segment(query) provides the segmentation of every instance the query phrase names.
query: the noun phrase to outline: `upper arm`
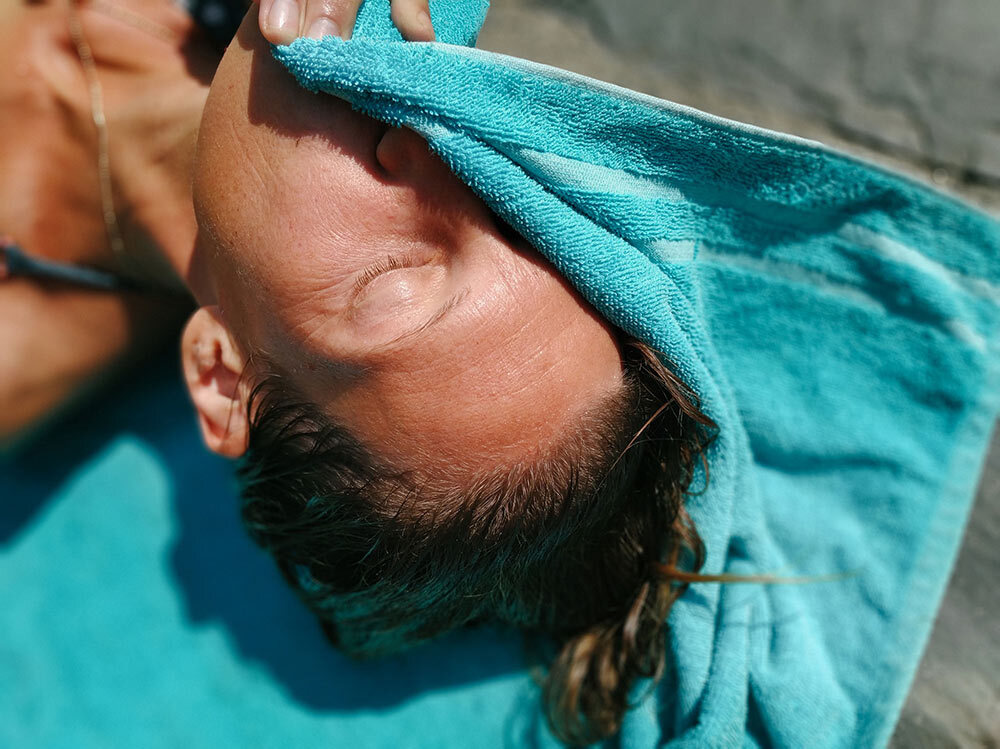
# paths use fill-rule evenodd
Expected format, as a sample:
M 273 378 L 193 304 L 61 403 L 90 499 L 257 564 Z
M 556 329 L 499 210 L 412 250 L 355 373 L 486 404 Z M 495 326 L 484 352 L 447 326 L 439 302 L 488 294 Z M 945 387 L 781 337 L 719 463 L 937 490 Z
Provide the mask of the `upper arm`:
M 44 284 L 28 279 L 11 279 L 0 284 L 0 444 L 8 442 L 99 381 L 110 372 L 122 368 L 176 333 L 187 305 L 169 297 L 106 293 Z

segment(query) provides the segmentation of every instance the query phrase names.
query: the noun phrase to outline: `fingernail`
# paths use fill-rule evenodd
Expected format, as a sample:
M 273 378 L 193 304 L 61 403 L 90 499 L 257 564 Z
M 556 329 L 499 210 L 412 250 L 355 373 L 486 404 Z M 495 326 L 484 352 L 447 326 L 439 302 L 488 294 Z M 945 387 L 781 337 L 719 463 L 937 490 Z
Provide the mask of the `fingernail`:
M 313 21 L 309 28 L 307 36 L 314 39 L 321 39 L 325 36 L 330 36 L 339 37 L 341 33 L 340 27 L 336 22 L 324 17 L 320 17 Z
M 296 0 L 274 0 L 267 18 L 267 25 L 271 31 L 290 41 L 297 36 L 299 17 L 298 6 Z

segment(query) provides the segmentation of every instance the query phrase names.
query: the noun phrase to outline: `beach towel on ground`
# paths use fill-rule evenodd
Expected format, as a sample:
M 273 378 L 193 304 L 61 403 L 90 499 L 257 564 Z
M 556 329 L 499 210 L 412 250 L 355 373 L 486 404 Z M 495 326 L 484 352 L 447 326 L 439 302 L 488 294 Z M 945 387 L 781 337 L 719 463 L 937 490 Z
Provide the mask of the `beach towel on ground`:
M 852 573 L 839 581 L 801 585 L 739 586 L 695 585 L 670 614 L 673 676 L 659 688 L 657 710 L 635 711 L 622 731 L 628 745 L 870 746 L 886 743 L 913 675 L 952 564 L 998 408 L 1000 355 L 1000 227 L 994 220 L 936 191 L 812 142 L 736 123 L 553 68 L 464 46 L 473 42 L 486 8 L 482 0 L 431 4 L 440 43 L 404 43 L 389 21 L 388 0 L 368 0 L 352 41 L 301 39 L 274 52 L 305 87 L 344 98 L 371 117 L 417 130 L 456 173 L 553 263 L 609 321 L 662 350 L 677 373 L 696 391 L 721 432 L 711 452 L 709 491 L 690 500 L 690 512 L 708 548 L 707 572 L 802 574 Z
M 727 122 L 540 66 L 447 45 L 403 44 L 389 23 L 386 3 L 365 5 L 354 41 L 301 42 L 279 52 L 307 83 L 343 93 L 370 112 L 420 129 L 463 177 L 540 248 L 612 320 L 665 350 L 723 428 L 713 456 L 711 491 L 689 502 L 711 554 L 706 569 L 787 575 L 857 572 L 845 581 L 793 586 L 693 586 L 671 615 L 673 668 L 662 686 L 629 713 L 618 746 L 866 746 L 884 744 L 906 691 L 951 565 L 997 403 L 998 228 L 991 220 L 937 193 L 813 144 Z M 314 619 L 240 527 L 231 469 L 203 448 L 171 353 L 0 466 L 0 747 L 189 749 L 263 746 L 449 749 L 552 746 L 516 634 L 465 630 L 405 655 L 361 665 L 328 646 Z M 485 11 L 483 3 L 442 2 L 431 5 L 439 38 L 457 45 L 471 43 Z M 429 69 L 441 85 L 425 85 Z

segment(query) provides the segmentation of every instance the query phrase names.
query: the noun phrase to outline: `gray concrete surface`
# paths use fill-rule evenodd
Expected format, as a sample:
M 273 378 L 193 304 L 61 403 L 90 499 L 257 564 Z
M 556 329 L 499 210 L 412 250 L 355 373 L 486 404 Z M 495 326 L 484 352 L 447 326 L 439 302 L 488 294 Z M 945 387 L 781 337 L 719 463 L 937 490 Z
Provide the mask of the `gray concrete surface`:
M 1000 433 L 995 432 L 992 445 L 963 544 L 929 643 L 895 733 L 892 746 L 943 749 L 955 747 L 997 747 L 1000 743 L 1000 595 L 996 581 L 1000 565 Z
M 1000 8 L 994 0 L 839 0 L 835 3 L 798 0 L 615 0 L 495 0 L 483 38 L 485 46 L 568 67 L 720 115 L 832 143 L 921 175 L 1000 212 Z
M 799 0 L 530 0 L 495 0 L 479 43 L 483 47 L 563 67 L 734 119 L 819 140 L 917 176 L 1000 216 L 1000 4 L 993 0 L 839 0 L 835 3 Z M 892 747 L 995 747 L 1000 745 L 1000 595 L 995 581 L 1000 570 L 1000 435 L 995 435 L 961 552 L 930 641 L 892 741 Z

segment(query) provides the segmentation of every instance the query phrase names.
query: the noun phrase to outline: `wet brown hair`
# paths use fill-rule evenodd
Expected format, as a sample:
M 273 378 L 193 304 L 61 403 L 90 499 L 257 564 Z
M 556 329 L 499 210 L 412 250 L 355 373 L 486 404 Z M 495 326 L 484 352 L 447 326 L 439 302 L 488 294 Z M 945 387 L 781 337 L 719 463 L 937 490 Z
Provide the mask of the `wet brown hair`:
M 703 563 L 704 547 L 683 505 L 700 462 L 708 479 L 704 453 L 718 428 L 700 409 L 698 399 L 651 348 L 633 339 L 622 340 L 624 378 L 621 390 L 594 409 L 550 453 L 528 463 L 469 478 L 449 488 L 422 486 L 413 476 L 382 465 L 352 436 L 302 399 L 279 377 L 264 378 L 250 398 L 250 446 L 240 468 L 243 519 L 254 540 L 271 553 L 287 581 L 318 617 L 330 641 L 349 654 L 365 658 L 398 651 L 475 621 L 503 622 L 546 639 L 556 647 L 542 682 L 542 704 L 554 735 L 567 744 L 588 744 L 616 733 L 628 706 L 629 689 L 638 677 L 660 678 L 666 659 L 666 621 L 671 606 Z

